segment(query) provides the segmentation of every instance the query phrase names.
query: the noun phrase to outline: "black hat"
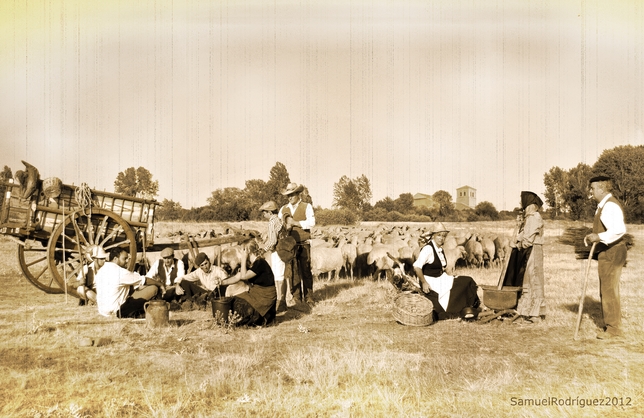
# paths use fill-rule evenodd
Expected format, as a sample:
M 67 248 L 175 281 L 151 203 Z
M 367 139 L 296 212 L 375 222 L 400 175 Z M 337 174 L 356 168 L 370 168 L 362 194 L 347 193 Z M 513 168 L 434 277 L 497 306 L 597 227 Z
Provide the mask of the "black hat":
M 595 182 L 608 181 L 612 180 L 611 179 L 610 177 L 603 175 L 599 175 L 594 177 L 593 177 L 589 180 L 589 184 L 591 184 Z
M 539 197 L 538 195 L 533 192 L 529 191 L 522 191 L 521 194 L 521 201 L 522 209 L 526 209 L 530 204 L 536 204 L 539 208 L 543 206 L 543 202 Z

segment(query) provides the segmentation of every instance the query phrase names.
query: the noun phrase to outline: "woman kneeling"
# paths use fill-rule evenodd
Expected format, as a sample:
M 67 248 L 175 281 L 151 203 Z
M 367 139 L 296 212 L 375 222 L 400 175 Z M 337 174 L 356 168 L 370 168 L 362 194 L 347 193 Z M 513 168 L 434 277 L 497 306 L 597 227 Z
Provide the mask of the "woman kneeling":
M 259 250 L 256 241 L 251 241 L 246 247 L 242 246 L 241 253 L 241 267 L 240 272 L 221 281 L 221 285 L 229 285 L 244 281 L 249 285 L 249 290 L 233 296 L 232 310 L 242 318 L 236 325 L 267 325 L 275 319 L 277 297 L 274 278 L 271 268 L 265 259 L 258 256 Z

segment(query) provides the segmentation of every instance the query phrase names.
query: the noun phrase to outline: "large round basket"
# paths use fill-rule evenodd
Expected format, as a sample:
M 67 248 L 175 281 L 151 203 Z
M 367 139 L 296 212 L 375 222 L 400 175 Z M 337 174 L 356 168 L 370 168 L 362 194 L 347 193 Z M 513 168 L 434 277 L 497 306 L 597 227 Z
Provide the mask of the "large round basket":
M 427 326 L 433 323 L 433 303 L 425 297 L 415 293 L 404 293 L 397 296 L 394 300 L 393 317 L 399 322 L 405 325 L 416 326 Z

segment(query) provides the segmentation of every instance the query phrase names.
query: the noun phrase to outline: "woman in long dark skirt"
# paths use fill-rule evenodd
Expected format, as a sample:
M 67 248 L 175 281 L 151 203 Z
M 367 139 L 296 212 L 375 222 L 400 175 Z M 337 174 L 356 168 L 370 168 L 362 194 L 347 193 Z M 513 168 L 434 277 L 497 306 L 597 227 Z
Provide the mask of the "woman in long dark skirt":
M 236 312 L 242 319 L 236 325 L 267 325 L 274 321 L 276 314 L 276 305 L 277 295 L 275 285 L 274 276 L 270 266 L 264 258 L 258 256 L 259 250 L 256 241 L 251 241 L 246 247 L 242 247 L 241 254 L 241 267 L 240 272 L 221 281 L 221 285 L 228 285 L 243 281 L 249 284 L 249 290 L 233 296 L 232 311 Z
M 480 304 L 480 300 L 477 293 L 477 284 L 470 276 L 451 276 L 445 272 L 447 261 L 442 249 L 448 230 L 439 222 L 432 230 L 421 235 L 419 242 L 422 247 L 418 257 L 413 266 L 420 283 L 422 290 L 433 303 L 435 316 L 439 319 L 446 319 L 461 316 L 465 319 L 470 319 L 476 316 Z M 472 308 L 467 312 L 465 308 Z

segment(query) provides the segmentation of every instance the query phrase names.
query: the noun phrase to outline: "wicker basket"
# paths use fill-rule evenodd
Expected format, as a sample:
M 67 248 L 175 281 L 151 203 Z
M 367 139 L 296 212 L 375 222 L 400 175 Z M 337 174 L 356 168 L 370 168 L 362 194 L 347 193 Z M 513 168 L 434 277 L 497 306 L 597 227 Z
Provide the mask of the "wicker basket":
M 402 293 L 395 298 L 394 301 L 393 317 L 399 322 L 405 325 L 416 326 L 427 326 L 433 323 L 433 303 L 425 297 L 415 293 Z

